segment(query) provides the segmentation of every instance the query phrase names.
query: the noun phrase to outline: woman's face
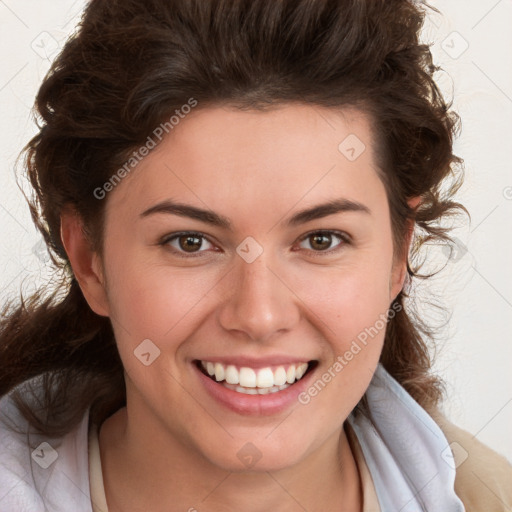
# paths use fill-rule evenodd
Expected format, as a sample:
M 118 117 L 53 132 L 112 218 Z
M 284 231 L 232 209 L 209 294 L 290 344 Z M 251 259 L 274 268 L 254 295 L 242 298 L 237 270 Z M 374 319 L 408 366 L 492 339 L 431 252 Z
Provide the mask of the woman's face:
M 403 284 L 404 262 L 394 264 L 391 223 L 386 192 L 375 168 L 372 137 L 367 119 L 356 110 L 337 111 L 304 105 L 287 105 L 267 112 L 217 108 L 200 109 L 200 105 L 107 196 L 103 260 L 108 306 L 127 379 L 128 418 L 136 418 L 141 434 L 170 439 L 201 458 L 228 470 L 240 470 L 257 463 L 254 469 L 271 470 L 290 466 L 311 457 L 339 435 L 343 422 L 362 397 L 370 381 L 382 350 L 386 312 Z M 293 383 L 307 364 L 308 370 L 301 379 Z

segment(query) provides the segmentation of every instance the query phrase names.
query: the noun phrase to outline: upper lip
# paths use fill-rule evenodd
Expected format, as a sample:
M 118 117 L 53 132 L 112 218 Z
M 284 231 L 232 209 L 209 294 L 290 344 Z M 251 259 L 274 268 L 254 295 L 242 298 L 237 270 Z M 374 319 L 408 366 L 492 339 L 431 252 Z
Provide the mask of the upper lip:
M 271 356 L 256 358 L 245 356 L 238 356 L 236 357 L 232 356 L 224 357 L 208 356 L 196 359 L 198 361 L 202 361 L 215 363 L 217 362 L 227 366 L 228 365 L 232 365 L 238 367 L 261 368 L 272 366 L 277 366 L 287 364 L 295 364 L 308 363 L 314 359 L 310 358 L 281 355 L 274 355 L 276 356 Z

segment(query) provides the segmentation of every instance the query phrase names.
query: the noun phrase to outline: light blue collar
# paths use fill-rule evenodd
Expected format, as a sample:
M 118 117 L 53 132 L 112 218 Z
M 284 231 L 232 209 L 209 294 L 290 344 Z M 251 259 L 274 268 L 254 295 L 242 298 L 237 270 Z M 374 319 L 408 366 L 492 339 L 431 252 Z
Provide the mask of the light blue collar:
M 455 472 L 452 454 L 447 440 L 442 431 L 432 418 L 379 363 L 366 394 L 370 412 L 369 416 L 356 408 L 347 419 L 357 437 L 373 480 L 380 505 L 383 512 L 465 512 L 464 506 L 454 491 Z

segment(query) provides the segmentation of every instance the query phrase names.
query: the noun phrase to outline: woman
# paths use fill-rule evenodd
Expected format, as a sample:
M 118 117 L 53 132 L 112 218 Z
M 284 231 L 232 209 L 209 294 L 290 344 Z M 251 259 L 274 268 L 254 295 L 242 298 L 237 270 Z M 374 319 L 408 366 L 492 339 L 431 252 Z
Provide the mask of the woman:
M 424 240 L 449 240 L 438 221 L 463 209 L 451 199 L 461 181 L 461 161 L 451 153 L 457 118 L 448 108 L 434 83 L 430 50 L 417 41 L 424 14 L 420 5 L 404 0 L 394 2 L 295 0 L 212 1 L 194 0 L 91 0 L 78 31 L 68 42 L 41 86 L 36 102 L 42 128 L 26 147 L 26 166 L 35 194 L 30 203 L 32 215 L 64 277 L 60 287 L 49 296 L 41 292 L 22 304 L 6 306 L 0 337 L 1 450 L 0 465 L 1 510 L 131 511 L 140 510 L 418 511 L 509 510 L 511 469 L 506 460 L 446 421 L 438 411 L 443 387 L 430 372 L 426 326 L 413 316 L 406 292 L 416 274 L 409 262 Z M 473 480 L 485 468 L 485 484 Z

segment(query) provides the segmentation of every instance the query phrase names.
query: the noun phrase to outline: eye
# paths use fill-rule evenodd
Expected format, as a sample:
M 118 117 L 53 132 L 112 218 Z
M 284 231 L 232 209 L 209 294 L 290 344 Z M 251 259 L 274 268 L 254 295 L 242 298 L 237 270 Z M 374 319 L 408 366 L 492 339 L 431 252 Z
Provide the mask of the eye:
M 326 231 L 317 231 L 306 234 L 300 241 L 300 247 L 315 252 L 328 252 L 329 254 L 342 248 L 342 246 L 350 242 L 349 236 L 342 232 Z M 304 247 L 303 243 L 309 245 L 309 247 Z M 338 242 L 333 246 L 336 241 Z
M 206 250 L 214 247 L 212 243 L 206 239 L 206 238 L 203 234 L 192 232 L 181 232 L 166 236 L 159 244 L 166 247 L 171 247 L 173 251 L 187 258 L 187 254 L 191 255 L 204 252 Z

